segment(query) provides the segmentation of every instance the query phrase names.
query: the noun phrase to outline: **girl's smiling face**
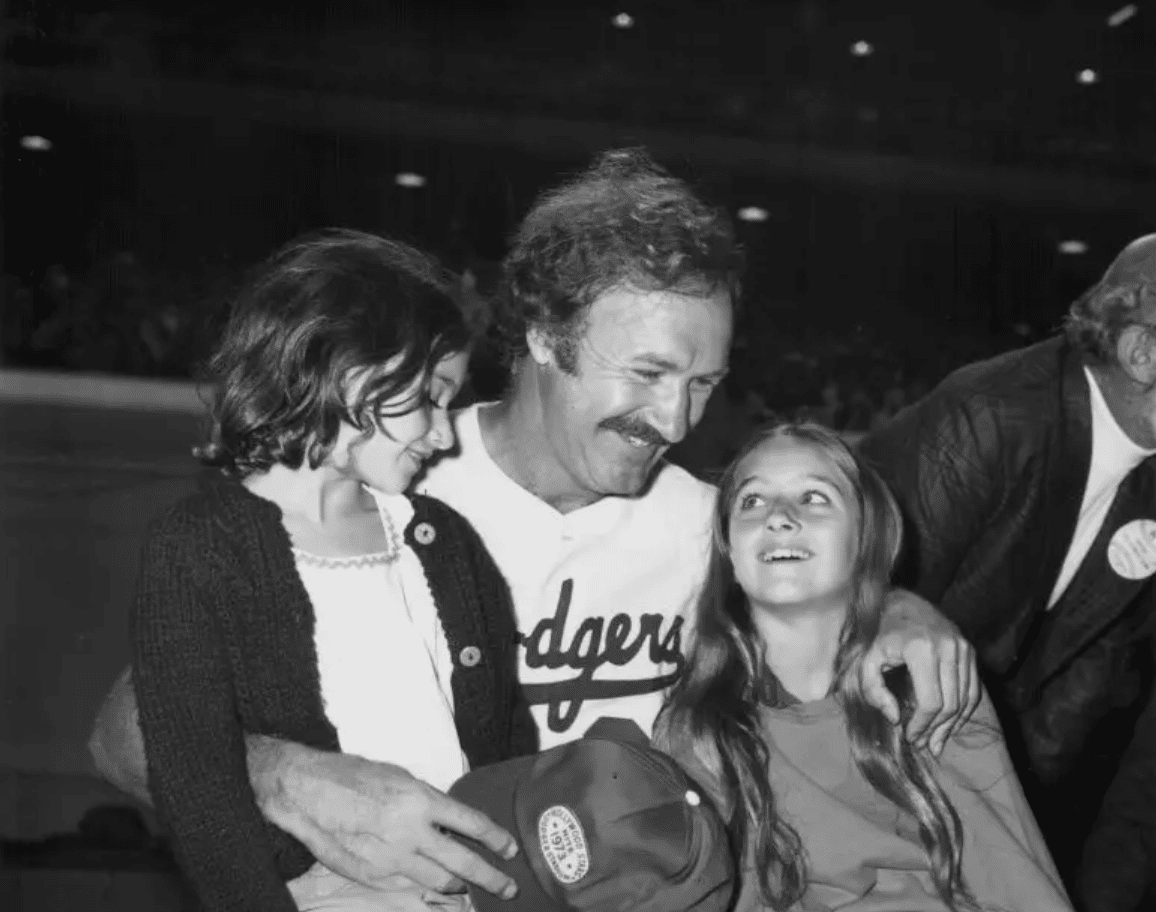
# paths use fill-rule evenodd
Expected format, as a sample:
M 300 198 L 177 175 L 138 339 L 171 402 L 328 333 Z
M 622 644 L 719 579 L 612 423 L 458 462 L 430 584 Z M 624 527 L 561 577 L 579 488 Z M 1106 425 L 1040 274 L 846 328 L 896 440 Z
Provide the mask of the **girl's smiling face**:
M 735 577 L 754 609 L 830 604 L 844 608 L 849 602 L 857 555 L 859 519 L 857 501 L 844 472 L 816 446 L 787 436 L 770 438 L 741 460 L 735 475 L 738 481 L 728 515 L 728 547 Z
M 424 465 L 435 453 L 451 448 L 456 441 L 448 413 L 451 404 L 465 382 L 468 365 L 468 353 L 458 352 L 447 356 L 434 367 L 429 375 L 416 378 L 410 387 L 379 405 L 380 416 L 376 425 L 364 433 L 346 422 L 341 425 L 328 463 L 343 475 L 386 494 L 404 493 Z

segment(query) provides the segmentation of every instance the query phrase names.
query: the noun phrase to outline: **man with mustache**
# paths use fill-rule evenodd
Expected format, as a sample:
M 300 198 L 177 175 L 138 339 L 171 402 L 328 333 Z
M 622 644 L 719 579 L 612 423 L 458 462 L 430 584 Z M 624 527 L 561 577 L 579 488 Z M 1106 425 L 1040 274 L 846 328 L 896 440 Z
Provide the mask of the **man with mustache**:
M 510 386 L 500 401 L 463 408 L 454 419 L 460 452 L 433 466 L 418 489 L 450 504 L 475 526 L 511 587 L 521 638 L 519 674 L 545 748 L 580 737 L 598 717 L 626 717 L 649 733 L 665 691 L 681 671 L 688 619 L 706 574 L 715 489 L 662 459 L 700 421 L 707 400 L 727 372 L 741 261 L 730 220 L 637 150 L 606 153 L 585 173 L 540 198 L 523 221 L 506 256 L 499 322 L 511 369 Z M 326 866 L 365 884 L 398 874 L 439 892 L 459 888 L 462 879 L 501 895 L 512 895 L 513 884 L 444 831 L 473 837 L 500 853 L 514 846 L 511 836 L 480 815 L 392 767 L 254 736 L 249 739 L 250 771 L 258 801 L 269 820 L 303 841 Z M 883 667 L 906 663 L 912 672 L 920 706 L 908 734 L 937 748 L 979 699 L 972 652 L 955 628 L 922 599 L 897 594 L 868 667 L 868 689 L 895 720 L 899 712 L 883 682 Z M 110 779 L 146 796 L 141 758 L 132 756 L 132 703 L 122 694 L 111 701 L 93 744 Z M 467 666 L 478 653 L 465 648 L 456 659 Z

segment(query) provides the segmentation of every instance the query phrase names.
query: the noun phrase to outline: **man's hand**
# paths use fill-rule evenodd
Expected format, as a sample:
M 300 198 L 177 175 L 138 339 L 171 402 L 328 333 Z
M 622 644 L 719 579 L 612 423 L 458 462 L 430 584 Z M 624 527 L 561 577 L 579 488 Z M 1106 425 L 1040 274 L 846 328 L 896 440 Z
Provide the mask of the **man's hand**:
M 916 705 L 906 731 L 908 739 L 918 746 L 928 746 L 937 756 L 951 736 L 971 715 L 979 704 L 981 690 L 974 649 L 955 625 L 924 599 L 906 590 L 896 589 L 889 594 L 876 641 L 863 660 L 860 670 L 860 683 L 866 698 L 896 724 L 900 719 L 899 705 L 884 683 L 883 673 L 889 669 L 905 665 L 911 677 Z
M 498 895 L 511 896 L 516 889 L 512 881 L 442 830 L 474 838 L 502 856 L 509 857 L 518 849 L 512 837 L 483 815 L 419 781 L 402 768 L 353 756 L 323 752 L 265 736 L 247 735 L 246 742 L 249 774 L 260 809 L 266 818 L 300 840 L 329 869 L 371 887 L 386 887 L 406 878 L 427 889 L 445 893 L 461 891 L 467 881 Z M 99 771 L 115 785 L 147 804 L 149 798 L 147 766 L 130 669 L 123 671 L 102 705 L 88 746 Z
M 381 887 L 398 875 L 428 889 L 444 893 L 460 892 L 468 882 L 509 900 L 516 894 L 516 884 L 450 835 L 470 836 L 505 859 L 518 852 L 514 838 L 484 815 L 418 780 L 402 768 L 349 755 L 318 751 L 298 745 L 258 736 L 247 737 L 250 775 L 261 811 L 268 820 L 300 839 L 328 869 L 370 887 Z

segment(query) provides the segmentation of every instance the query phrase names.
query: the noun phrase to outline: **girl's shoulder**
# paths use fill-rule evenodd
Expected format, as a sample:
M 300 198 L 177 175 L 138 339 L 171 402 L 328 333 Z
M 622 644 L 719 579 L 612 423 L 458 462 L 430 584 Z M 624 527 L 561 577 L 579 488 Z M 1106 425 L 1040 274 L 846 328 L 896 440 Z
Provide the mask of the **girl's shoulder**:
M 1015 774 L 1007 748 L 1001 724 L 991 699 L 985 691 L 978 707 L 969 720 L 962 725 L 945 744 L 938 763 L 942 772 L 973 790 L 984 792 Z
M 428 495 L 414 493 L 407 496 L 415 511 L 405 531 L 406 541 L 412 547 L 414 543 L 433 550 L 460 549 L 468 551 L 479 549 L 485 551 L 485 546 L 476 530 L 466 518 L 442 500 Z
M 148 528 L 148 535 L 154 539 L 160 538 L 192 548 L 213 548 L 222 547 L 233 541 L 250 537 L 258 528 L 279 522 L 279 508 L 249 492 L 239 481 L 222 476 L 205 476 L 198 479 L 196 488 L 172 504 L 153 519 Z

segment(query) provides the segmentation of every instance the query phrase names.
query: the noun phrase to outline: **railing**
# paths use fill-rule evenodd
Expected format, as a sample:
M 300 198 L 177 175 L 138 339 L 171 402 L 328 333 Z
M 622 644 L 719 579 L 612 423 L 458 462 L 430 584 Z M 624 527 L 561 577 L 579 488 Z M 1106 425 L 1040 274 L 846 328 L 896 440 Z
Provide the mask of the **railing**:
M 87 372 L 69 372 L 0 368 L 0 402 L 40 404 L 181 413 L 198 415 L 204 412 L 204 403 L 196 385 L 191 382 L 151 378 L 129 377 Z

